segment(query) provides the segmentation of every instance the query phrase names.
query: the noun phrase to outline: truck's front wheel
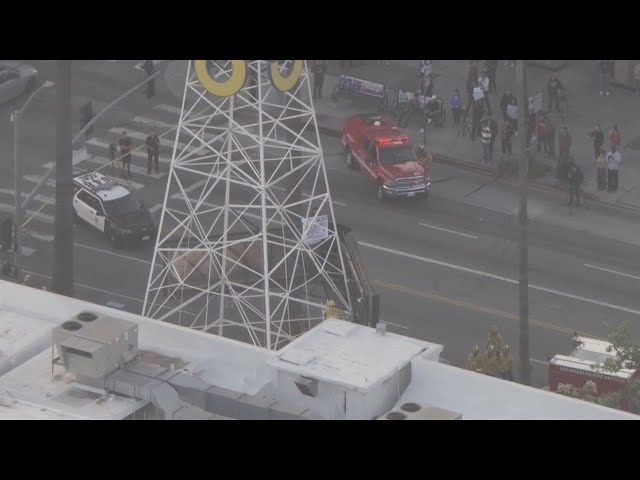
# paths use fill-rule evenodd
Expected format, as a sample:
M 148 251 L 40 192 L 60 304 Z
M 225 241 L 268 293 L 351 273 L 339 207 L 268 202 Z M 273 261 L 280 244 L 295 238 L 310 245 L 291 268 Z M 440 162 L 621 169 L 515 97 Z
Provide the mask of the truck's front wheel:
M 352 169 L 354 168 L 353 156 L 352 151 L 348 148 L 347 147 L 345 154 L 345 158 L 347 166 Z

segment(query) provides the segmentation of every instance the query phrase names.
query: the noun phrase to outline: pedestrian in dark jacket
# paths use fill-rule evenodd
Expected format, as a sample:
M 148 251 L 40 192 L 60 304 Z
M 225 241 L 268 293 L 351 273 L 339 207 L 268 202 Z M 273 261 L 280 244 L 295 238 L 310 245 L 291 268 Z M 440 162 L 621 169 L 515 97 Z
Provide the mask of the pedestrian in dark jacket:
M 455 89 L 450 101 L 450 105 L 452 110 L 453 116 L 454 124 L 458 124 L 460 120 L 463 103 L 462 97 L 461 97 L 458 89 Z
M 546 124 L 544 133 L 544 137 L 545 151 L 547 158 L 555 159 L 555 146 L 556 128 L 554 123 L 547 116 L 546 120 Z
M 313 99 L 322 98 L 322 89 L 324 81 L 324 76 L 327 69 L 326 65 L 320 60 L 316 60 L 312 68 L 314 75 L 314 82 Z
M 543 115 L 538 115 L 536 125 L 536 131 L 537 151 L 540 152 L 543 145 L 545 137 L 546 119 Z
M 547 89 L 549 98 L 548 111 L 551 112 L 554 101 L 555 100 L 556 107 L 556 111 L 559 112 L 559 100 L 558 93 L 560 89 L 564 89 L 561 83 L 557 78 L 555 74 L 552 74 L 548 82 Z
M 600 60 L 599 64 L 600 78 L 600 82 L 601 86 L 600 95 L 607 94 L 605 95 L 610 95 L 609 85 L 609 81 L 614 72 L 614 60 Z
M 612 92 L 609 91 L 609 80 L 613 75 L 613 69 L 614 67 L 613 60 L 601 60 L 599 65 L 600 69 L 600 95 L 608 95 Z
M 607 165 L 604 148 L 603 150 L 602 148 L 597 158 L 595 163 L 597 171 L 597 184 L 599 190 L 605 190 L 607 183 L 606 174 L 607 176 Z
M 567 127 L 563 125 L 558 135 L 558 139 L 559 153 L 557 161 L 557 178 L 561 180 L 567 179 L 568 169 L 569 153 L 572 141 L 571 136 Z
M 595 124 L 597 125 L 587 134 L 593 139 L 594 157 L 596 159 L 604 143 L 604 135 L 599 124 Z
M 516 100 L 515 96 L 513 96 L 510 89 L 507 89 L 503 95 L 500 102 L 500 106 L 503 116 L 503 120 L 506 120 L 508 118 L 507 111 L 507 107 L 515 100 Z
M 584 177 L 583 173 L 579 166 L 576 165 L 572 160 L 569 164 L 568 176 L 570 197 L 568 204 L 570 207 L 573 203 L 573 197 L 575 193 L 577 202 L 577 206 L 580 206 L 580 187 Z
M 497 137 L 499 132 L 499 128 L 497 123 L 496 121 L 490 113 L 488 117 L 490 130 L 491 132 L 491 138 L 490 145 L 491 153 L 493 154 L 494 147 L 495 141 Z
M 484 111 L 483 99 L 478 100 L 474 100 L 472 107 L 472 126 L 470 136 L 471 140 L 474 141 L 475 137 L 480 134 L 481 128 L 480 124 Z
M 512 154 L 512 140 L 514 131 L 512 122 L 508 120 L 505 120 L 502 129 L 502 136 L 501 140 L 502 146 L 502 155 L 507 155 L 508 153 L 508 158 L 510 158 Z

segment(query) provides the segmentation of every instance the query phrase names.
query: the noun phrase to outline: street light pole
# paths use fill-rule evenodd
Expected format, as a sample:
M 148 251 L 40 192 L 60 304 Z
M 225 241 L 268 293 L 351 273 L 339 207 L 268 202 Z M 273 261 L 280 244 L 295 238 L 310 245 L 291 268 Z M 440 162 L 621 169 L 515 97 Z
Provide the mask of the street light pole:
M 52 86 L 53 82 L 47 81 L 33 92 L 21 109 L 13 112 L 12 117 L 14 124 L 14 189 L 15 205 L 14 248 L 15 255 L 14 262 L 15 274 L 16 280 L 20 281 L 21 263 L 21 251 L 22 245 L 21 232 L 23 221 L 23 211 L 21 198 L 22 194 L 21 190 L 22 180 L 22 165 L 20 159 L 20 133 L 22 115 L 32 99 L 43 89 Z
M 521 128 L 523 132 L 521 139 L 522 150 L 518 168 L 520 184 L 519 219 L 520 234 L 519 251 L 519 336 L 519 361 L 521 384 L 530 385 L 530 361 L 529 328 L 528 277 L 528 263 L 527 198 L 529 157 L 528 142 L 527 107 L 526 60 L 519 60 L 517 67 L 517 80 L 522 89 Z

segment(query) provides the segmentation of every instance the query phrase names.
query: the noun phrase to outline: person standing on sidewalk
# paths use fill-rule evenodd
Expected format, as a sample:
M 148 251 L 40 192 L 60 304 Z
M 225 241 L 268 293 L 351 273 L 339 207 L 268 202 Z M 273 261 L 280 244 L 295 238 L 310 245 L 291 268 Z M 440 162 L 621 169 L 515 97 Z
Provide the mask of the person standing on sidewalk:
M 150 134 L 145 141 L 145 145 L 147 149 L 148 158 L 147 165 L 147 173 L 148 175 L 152 173 L 152 163 L 155 163 L 155 169 L 156 173 L 159 173 L 159 152 L 160 140 L 155 131 L 156 130 L 152 130 Z
M 507 106 L 507 116 L 510 122 L 512 123 L 514 135 L 518 135 L 518 117 L 519 113 L 516 98 L 513 98 L 510 105 Z
M 478 75 L 478 70 L 475 61 L 470 60 L 466 85 L 467 94 L 468 98 L 467 109 L 469 109 L 473 103 L 475 99 L 473 97 L 473 90 L 477 83 Z
M 548 92 L 549 99 L 548 110 L 550 113 L 552 110 L 552 106 L 555 99 L 556 111 L 558 112 L 560 111 L 559 104 L 559 100 L 558 93 L 560 89 L 564 89 L 561 83 L 557 78 L 555 74 L 552 74 L 548 82 L 547 88 Z
M 498 65 L 498 60 L 486 60 L 485 62 L 487 74 L 490 83 L 489 90 L 491 92 L 497 94 L 496 78 L 496 74 Z
M 452 110 L 453 115 L 454 125 L 459 124 L 462 109 L 463 105 L 463 101 L 458 89 L 455 89 L 450 101 L 450 105 Z
M 560 131 L 558 138 L 559 153 L 559 157 L 565 160 L 568 160 L 571 144 L 572 146 L 572 138 L 567 126 L 563 126 Z
M 314 78 L 313 99 L 319 98 L 322 99 L 322 90 L 324 81 L 324 77 L 327 67 L 323 62 L 319 60 L 315 60 L 312 70 L 314 74 Z
M 493 163 L 493 159 L 494 145 L 499 132 L 499 128 L 497 123 L 495 119 L 494 121 L 492 114 L 488 116 L 490 130 L 491 132 L 490 150 L 491 156 L 491 163 Z
M 503 116 L 503 120 L 506 120 L 508 118 L 507 111 L 508 106 L 511 105 L 512 101 L 517 99 L 513 96 L 510 89 L 507 89 L 503 95 L 500 102 L 500 106 Z
M 478 100 L 473 99 L 472 112 L 472 124 L 470 136 L 471 140 L 474 141 L 475 137 L 480 134 L 481 128 L 480 124 L 483 114 L 483 102 L 482 98 L 476 99 Z
M 122 158 L 122 178 L 125 178 L 125 169 L 127 172 L 130 179 L 131 177 L 130 167 L 131 159 L 131 153 L 132 143 L 131 139 L 128 135 L 126 130 L 123 130 L 121 138 L 119 140 L 120 151 Z
M 580 206 L 580 191 L 582 182 L 585 176 L 579 166 L 574 163 L 576 162 L 570 161 L 569 164 L 568 174 L 570 198 L 568 202 L 568 206 L 572 206 L 574 194 L 576 195 L 577 206 Z
M 614 60 L 599 60 L 600 82 L 601 88 L 600 95 L 606 94 L 607 96 L 610 95 L 609 84 L 610 79 L 613 74 L 614 64 Z
M 605 156 L 605 152 L 603 148 L 596 159 L 595 163 L 597 171 L 597 185 L 599 190 L 605 190 L 607 183 L 606 173 L 607 171 L 607 164 Z
M 537 152 L 541 152 L 541 149 L 544 143 L 546 145 L 544 141 L 545 139 L 546 118 L 542 115 L 538 115 L 536 123 L 536 134 Z M 547 152 L 545 147 L 545 154 Z
M 618 190 L 618 185 L 619 165 L 621 161 L 621 157 L 620 153 L 615 146 L 610 146 L 610 152 L 608 152 L 606 157 L 607 165 L 607 174 L 608 192 L 614 192 Z
M 488 96 L 489 96 L 490 80 L 486 73 L 482 72 L 478 79 L 478 83 L 483 92 L 484 98 L 484 105 L 489 115 L 491 114 L 491 107 Z
M 492 135 L 489 118 L 482 119 L 481 128 L 481 137 L 483 152 L 483 158 L 482 165 L 491 165 L 492 161 L 491 149 L 491 145 Z
M 555 159 L 555 155 L 556 127 L 552 120 L 548 117 L 546 117 L 546 122 L 544 136 L 545 151 L 547 158 Z
M 610 145 L 616 146 L 617 149 L 620 150 L 621 138 L 617 123 L 616 125 L 615 123 L 609 133 L 609 137 Z
M 597 125 L 587 134 L 593 139 L 594 158 L 597 158 L 598 154 L 603 146 L 604 142 L 604 135 L 601 128 L 599 124 L 595 124 Z
M 513 123 L 508 119 L 504 121 L 502 128 L 502 136 L 501 140 L 502 148 L 502 152 L 503 156 L 506 155 L 509 160 L 512 155 L 512 149 L 513 127 Z

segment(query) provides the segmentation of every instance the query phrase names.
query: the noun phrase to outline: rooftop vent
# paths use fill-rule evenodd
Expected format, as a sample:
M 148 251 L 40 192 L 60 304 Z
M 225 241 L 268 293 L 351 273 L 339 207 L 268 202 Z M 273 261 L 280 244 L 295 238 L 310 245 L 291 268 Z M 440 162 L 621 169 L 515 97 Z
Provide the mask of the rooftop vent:
M 79 320 L 85 322 L 91 322 L 97 319 L 97 315 L 91 312 L 81 312 L 75 317 Z
M 76 331 L 82 328 L 82 324 L 78 322 L 74 321 L 67 321 L 62 324 L 62 328 L 65 330 L 72 331 Z

